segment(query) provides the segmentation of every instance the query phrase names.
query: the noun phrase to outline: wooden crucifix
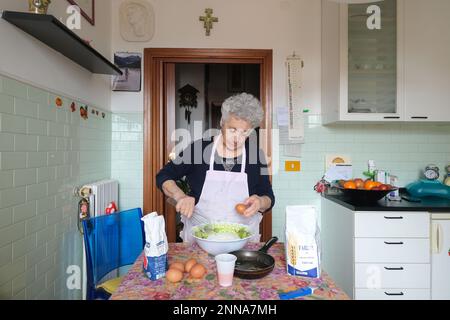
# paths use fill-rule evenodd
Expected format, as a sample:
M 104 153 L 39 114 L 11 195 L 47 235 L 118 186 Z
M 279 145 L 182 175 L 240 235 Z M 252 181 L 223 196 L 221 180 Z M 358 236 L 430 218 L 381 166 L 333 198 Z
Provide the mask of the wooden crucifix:
M 213 10 L 214 9 L 208 8 L 206 9 L 205 10 L 205 16 L 200 16 L 199 19 L 200 21 L 204 22 L 204 27 L 206 30 L 206 36 L 210 36 L 210 31 L 213 27 L 213 23 L 219 21 L 217 17 L 213 17 L 212 14 L 213 14 Z

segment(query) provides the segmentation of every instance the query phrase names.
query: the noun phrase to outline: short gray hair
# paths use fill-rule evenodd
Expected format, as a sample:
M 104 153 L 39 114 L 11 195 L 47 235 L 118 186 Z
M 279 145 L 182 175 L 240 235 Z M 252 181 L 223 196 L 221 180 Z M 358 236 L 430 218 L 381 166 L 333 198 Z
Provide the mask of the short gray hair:
M 253 95 L 245 93 L 241 93 L 230 97 L 223 102 L 221 110 L 222 110 L 222 119 L 221 124 L 228 119 L 231 115 L 242 120 L 249 122 L 253 128 L 259 127 L 264 117 L 264 112 L 258 99 L 253 96 Z

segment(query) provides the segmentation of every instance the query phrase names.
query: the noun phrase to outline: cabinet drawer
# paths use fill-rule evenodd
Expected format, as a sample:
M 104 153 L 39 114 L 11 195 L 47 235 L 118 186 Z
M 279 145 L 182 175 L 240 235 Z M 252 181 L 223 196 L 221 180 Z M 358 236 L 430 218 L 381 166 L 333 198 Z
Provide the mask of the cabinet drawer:
M 431 276 L 430 272 L 431 268 L 430 264 L 355 264 L 355 287 L 368 289 L 387 288 L 394 289 L 398 288 L 409 289 L 420 288 L 429 289 L 431 282 Z
M 401 263 L 430 263 L 430 239 L 416 239 L 394 238 L 355 238 L 355 263 Z
M 355 299 L 358 300 L 430 300 L 430 296 L 431 294 L 430 289 L 355 289 Z
M 355 215 L 355 237 L 375 237 L 406 238 L 410 237 L 425 238 L 429 238 L 430 228 L 430 218 L 429 213 L 423 212 L 357 212 Z

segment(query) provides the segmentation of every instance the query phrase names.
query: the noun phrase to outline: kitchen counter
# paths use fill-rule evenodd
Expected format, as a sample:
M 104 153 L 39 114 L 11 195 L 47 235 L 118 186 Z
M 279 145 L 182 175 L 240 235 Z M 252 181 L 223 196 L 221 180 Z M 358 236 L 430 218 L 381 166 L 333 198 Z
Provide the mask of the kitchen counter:
M 391 201 L 386 198 L 372 204 L 359 204 L 346 201 L 342 196 L 333 194 L 324 194 L 323 197 L 341 205 L 353 211 L 416 211 L 436 213 L 450 213 L 450 200 L 441 198 L 422 198 L 420 202 L 413 202 L 403 199 L 400 201 Z M 401 190 L 401 196 L 408 196 L 407 192 L 405 190 Z
M 296 298 L 300 300 L 321 300 L 325 299 L 336 300 L 348 300 L 349 298 L 326 273 L 322 272 L 321 278 L 317 279 L 287 275 L 284 249 L 284 244 L 278 242 L 270 248 L 268 252 L 275 260 L 274 270 L 264 278 L 255 280 L 245 280 L 234 277 L 232 286 L 227 288 L 219 286 L 217 278 L 217 270 L 213 256 L 207 254 L 195 244 L 181 243 L 169 243 L 169 263 L 180 261 L 185 263 L 189 258 L 194 258 L 205 266 L 207 270 L 206 276 L 200 280 L 189 279 L 186 274 L 180 283 L 171 283 L 165 278 L 156 281 L 152 281 L 145 276 L 142 270 L 143 260 L 143 254 L 138 258 L 125 277 L 116 292 L 111 296 L 112 300 L 214 300 L 279 300 L 278 293 L 292 291 L 306 286 L 317 288 L 313 295 Z M 256 243 L 248 243 L 246 249 L 257 250 L 264 244 Z

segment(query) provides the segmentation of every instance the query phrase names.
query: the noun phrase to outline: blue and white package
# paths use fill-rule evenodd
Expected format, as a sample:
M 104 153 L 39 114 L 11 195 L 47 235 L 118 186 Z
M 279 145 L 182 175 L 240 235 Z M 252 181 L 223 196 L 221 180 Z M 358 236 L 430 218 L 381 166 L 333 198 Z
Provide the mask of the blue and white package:
M 317 220 L 317 209 L 313 206 L 286 206 L 286 239 L 285 243 L 286 249 L 286 255 L 287 273 L 294 276 L 301 276 L 315 278 L 319 278 L 321 269 L 320 264 L 320 232 Z
M 159 215 L 155 212 L 154 212 L 143 217 L 142 220 L 144 224 L 146 243 L 144 250 L 143 270 L 149 279 L 154 280 L 160 279 L 164 277 L 168 268 L 168 259 L 167 255 L 168 249 L 168 243 L 165 231 L 165 224 L 164 217 Z

